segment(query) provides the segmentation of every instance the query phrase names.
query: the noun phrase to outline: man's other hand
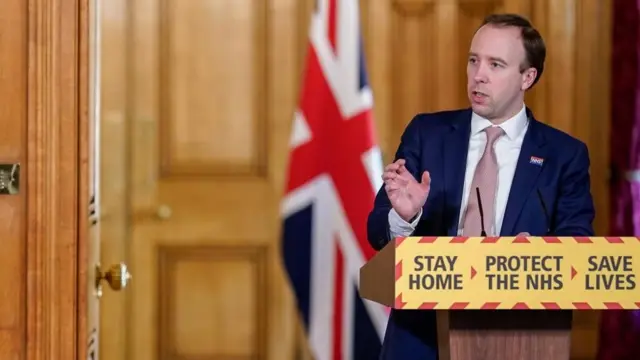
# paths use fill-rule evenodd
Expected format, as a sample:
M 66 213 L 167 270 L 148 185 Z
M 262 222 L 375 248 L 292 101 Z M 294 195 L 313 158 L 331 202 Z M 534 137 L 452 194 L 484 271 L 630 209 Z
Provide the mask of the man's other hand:
M 430 189 L 430 177 L 429 172 L 425 171 L 422 175 L 420 184 L 406 168 L 404 159 L 399 159 L 393 163 L 386 166 L 382 177 L 385 184 L 385 189 L 392 206 L 401 218 L 408 222 L 417 215 L 426 202 Z

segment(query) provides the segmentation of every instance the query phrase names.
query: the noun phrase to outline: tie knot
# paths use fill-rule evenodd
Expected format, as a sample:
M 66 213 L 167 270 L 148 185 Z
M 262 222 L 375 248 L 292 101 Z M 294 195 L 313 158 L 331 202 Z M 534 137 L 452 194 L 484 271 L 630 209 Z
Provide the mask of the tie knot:
M 487 137 L 487 143 L 492 145 L 500 136 L 504 134 L 504 130 L 500 127 L 496 126 L 490 126 L 485 129 L 485 130 Z

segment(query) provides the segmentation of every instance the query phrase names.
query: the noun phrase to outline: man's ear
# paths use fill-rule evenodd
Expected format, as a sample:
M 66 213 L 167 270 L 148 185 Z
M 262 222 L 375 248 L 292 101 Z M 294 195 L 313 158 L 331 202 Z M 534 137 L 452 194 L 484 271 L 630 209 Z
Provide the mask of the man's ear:
M 537 71 L 536 69 L 532 67 L 527 69 L 522 72 L 522 90 L 527 90 L 531 87 L 535 80 L 537 76 Z

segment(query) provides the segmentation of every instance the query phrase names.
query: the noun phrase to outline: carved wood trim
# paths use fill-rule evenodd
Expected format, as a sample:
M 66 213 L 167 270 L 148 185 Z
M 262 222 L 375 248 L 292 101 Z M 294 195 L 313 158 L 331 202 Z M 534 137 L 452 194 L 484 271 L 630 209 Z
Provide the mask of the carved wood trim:
M 86 206 L 79 207 L 79 179 L 80 171 L 79 140 L 87 138 L 78 131 L 86 119 L 86 89 L 80 86 L 81 78 L 86 83 L 86 48 L 78 46 L 85 33 L 88 0 L 28 0 L 29 21 L 28 28 L 28 86 L 27 155 L 26 181 L 28 230 L 26 247 L 27 253 L 27 359 L 78 359 L 78 319 L 84 318 L 84 309 L 78 307 L 77 284 L 84 284 L 86 280 L 78 277 L 78 260 L 79 220 L 84 218 Z
M 76 337 L 77 359 L 88 359 L 89 341 L 87 337 L 89 333 L 87 321 L 89 307 L 87 303 L 88 295 L 88 287 L 86 283 L 89 279 L 89 254 L 90 241 L 89 230 L 92 225 L 90 220 L 96 220 L 88 214 L 92 202 L 90 190 L 90 166 L 94 166 L 90 159 L 91 153 L 91 137 L 89 133 L 92 129 L 89 124 L 90 118 L 90 78 L 89 69 L 90 55 L 90 16 L 92 11 L 91 7 L 98 7 L 98 0 L 78 0 L 78 52 L 77 56 L 78 84 L 78 121 L 79 137 L 77 141 L 79 150 L 78 158 L 79 176 L 78 193 L 79 207 L 77 254 L 77 276 Z M 101 244 L 93 244 L 94 247 Z M 93 189 L 97 192 L 100 189 Z

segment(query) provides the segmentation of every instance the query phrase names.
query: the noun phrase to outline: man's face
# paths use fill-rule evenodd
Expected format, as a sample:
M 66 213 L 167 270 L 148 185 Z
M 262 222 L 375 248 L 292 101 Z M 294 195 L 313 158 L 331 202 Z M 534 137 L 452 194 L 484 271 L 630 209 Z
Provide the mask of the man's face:
M 525 61 L 525 53 L 520 34 L 520 29 L 513 27 L 498 27 L 486 25 L 479 29 L 472 40 L 467 68 L 468 83 L 467 87 L 468 95 L 473 111 L 489 120 L 501 122 L 516 114 L 521 108 L 525 90 L 529 87 L 535 78 L 535 69 L 530 69 L 521 74 L 520 67 Z

